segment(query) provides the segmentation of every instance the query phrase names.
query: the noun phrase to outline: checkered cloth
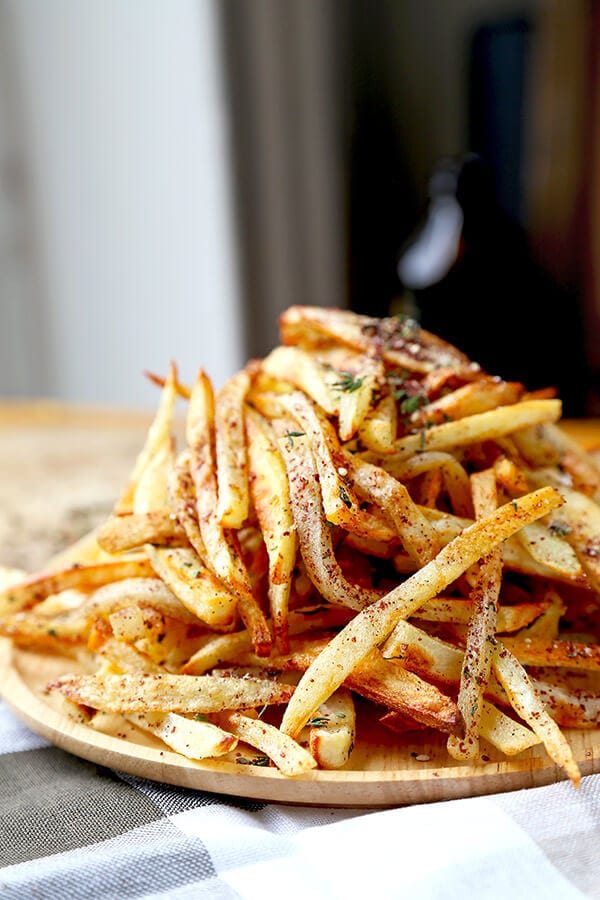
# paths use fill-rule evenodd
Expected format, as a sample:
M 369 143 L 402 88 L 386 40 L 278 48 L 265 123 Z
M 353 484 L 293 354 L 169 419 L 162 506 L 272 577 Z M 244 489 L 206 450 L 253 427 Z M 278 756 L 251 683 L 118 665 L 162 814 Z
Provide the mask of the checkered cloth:
M 149 898 L 230 900 L 239 897 L 259 900 L 307 898 L 400 897 L 416 900 L 427 898 L 553 898 L 600 897 L 600 776 L 586 777 L 578 792 L 568 783 L 488 797 L 377 811 L 317 809 L 257 803 L 162 785 L 99 767 L 55 748 L 25 728 L 0 703 L 0 858 L 0 896 L 5 900 L 67 900 Z

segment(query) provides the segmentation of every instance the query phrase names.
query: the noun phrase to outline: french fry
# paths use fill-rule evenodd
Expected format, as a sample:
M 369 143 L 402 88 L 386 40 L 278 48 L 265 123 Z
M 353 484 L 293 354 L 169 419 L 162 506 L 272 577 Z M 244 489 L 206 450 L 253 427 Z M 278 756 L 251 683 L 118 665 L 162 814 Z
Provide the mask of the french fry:
M 247 631 L 232 634 L 206 638 L 182 668 L 184 674 L 200 675 L 222 664 L 233 663 L 244 657 L 252 650 L 250 637 Z M 343 626 L 350 620 L 352 614 L 348 611 L 334 606 L 325 606 L 294 610 L 290 613 L 288 619 L 289 634 L 292 635 Z
M 491 376 L 457 350 L 403 316 L 380 320 L 342 310 L 293 307 L 281 316 L 282 347 L 251 363 L 216 392 L 201 368 L 191 389 L 180 381 L 174 364 L 166 377 L 148 376 L 162 388 L 158 409 L 128 481 L 106 523 L 56 556 L 42 572 L 30 575 L 0 569 L 0 632 L 19 646 L 76 659 L 81 674 L 59 677 L 49 687 L 92 728 L 121 714 L 190 760 L 228 756 L 240 741 L 256 749 L 248 757 L 237 747 L 238 764 L 276 765 L 285 777 L 311 777 L 313 768 L 350 768 L 355 732 L 364 738 L 363 712 L 368 708 L 390 732 L 414 731 L 411 741 L 444 741 L 457 761 L 476 763 L 483 740 L 508 757 L 543 742 L 551 759 L 577 784 L 580 769 L 559 727 L 592 728 L 600 721 L 600 633 L 596 613 L 600 584 L 600 467 L 555 425 L 562 409 L 552 390 L 535 391 Z M 177 397 L 188 403 L 184 447 L 175 455 L 173 424 Z M 280 717 L 262 708 L 274 704 L 286 707 Z
M 199 622 L 197 618 L 170 590 L 152 571 L 153 577 L 142 577 L 124 578 L 123 580 L 105 585 L 94 591 L 85 602 L 84 611 L 90 620 L 102 617 L 107 618 L 111 613 L 121 609 L 137 605 L 153 609 L 173 619 L 191 624 Z
M 351 692 L 341 687 L 319 708 L 315 717 L 308 722 L 309 732 L 309 750 L 321 769 L 341 769 L 347 762 L 354 746 L 356 730 L 356 714 Z
M 553 488 L 545 488 L 521 498 L 518 505 L 508 504 L 475 523 L 442 549 L 436 557 L 402 584 L 363 610 L 332 640 L 305 674 L 284 714 L 281 729 L 291 735 L 297 734 L 322 702 L 332 694 L 367 653 L 387 637 L 398 620 L 414 614 L 422 603 L 441 591 L 472 565 L 522 526 L 543 516 L 562 503 L 560 495 Z
M 460 736 L 451 735 L 448 740 L 448 752 L 456 759 L 468 760 L 477 758 L 479 754 L 479 734 L 484 692 L 489 680 L 497 623 L 497 613 L 502 576 L 502 557 L 500 548 L 496 547 L 480 561 L 471 593 L 474 609 L 469 623 L 463 659 L 457 704 L 461 714 L 464 730 Z M 476 516 L 481 518 L 492 513 L 497 507 L 496 480 L 494 470 L 490 468 L 473 474 L 471 478 L 473 489 L 473 504 Z
M 251 410 L 247 408 L 246 413 L 250 494 L 269 556 L 269 602 L 276 643 L 280 652 L 285 652 L 288 644 L 288 607 L 298 543 L 293 516 L 290 508 L 289 491 L 285 465 L 274 440 L 268 432 L 266 423 Z
M 244 431 L 244 417 L 243 413 L 244 401 L 250 386 L 250 372 L 245 369 L 230 379 L 218 392 L 215 402 L 215 452 L 218 463 L 217 468 L 218 499 L 216 513 L 217 519 L 224 528 L 240 528 L 248 517 L 249 499 L 246 446 Z
M 555 722 L 550 716 L 522 666 L 510 651 L 500 644 L 495 649 L 492 663 L 495 674 L 505 690 L 515 711 L 542 740 L 549 755 L 557 765 L 563 768 L 575 787 L 579 786 L 581 774 L 568 743 Z
M 0 617 L 33 607 L 49 596 L 71 588 L 88 590 L 134 577 L 147 577 L 153 574 L 152 567 L 146 558 L 139 556 L 115 561 L 82 565 L 77 564 L 62 570 L 40 573 L 13 584 L 0 593 Z
M 287 702 L 293 693 L 293 686 L 275 683 L 271 680 L 248 677 L 241 679 L 212 676 L 194 676 L 167 674 L 145 674 L 137 674 L 64 676 L 49 684 L 47 690 L 57 690 L 76 703 L 109 712 L 130 713 L 141 713 L 150 711 L 175 712 L 186 714 L 206 714 L 225 710 L 261 707 L 266 704 L 279 704 Z
M 138 549 L 146 543 L 150 543 L 165 546 L 185 546 L 188 542 L 185 531 L 178 522 L 173 512 L 166 508 L 145 513 L 111 516 L 98 531 L 96 536 L 98 544 L 103 550 L 110 554 L 115 554 L 134 549 Z
M 298 776 L 314 768 L 317 764 L 313 756 L 297 743 L 272 725 L 239 712 L 228 711 L 220 713 L 218 719 L 222 727 L 226 729 L 240 739 L 266 754 L 283 773 L 290 777 Z
M 162 391 L 159 406 L 147 436 L 145 444 L 136 461 L 132 472 L 124 489 L 115 507 L 115 514 L 125 514 L 133 511 L 133 500 L 140 479 L 148 465 L 160 449 L 170 440 L 175 406 L 177 395 L 177 367 L 172 363 Z
M 131 713 L 126 717 L 141 729 L 151 732 L 173 750 L 188 758 L 196 760 L 222 756 L 236 748 L 239 738 L 210 722 L 188 718 L 172 712 L 164 714 L 141 713 Z
M 406 368 L 410 371 L 425 373 L 444 366 L 448 366 L 471 377 L 479 371 L 479 366 L 473 364 L 455 348 L 417 326 L 413 321 L 403 317 L 380 319 L 357 315 L 341 310 L 331 310 L 314 307 L 295 307 L 288 308 L 280 317 L 281 336 L 284 344 L 297 344 L 304 347 L 318 347 L 329 342 L 339 343 L 364 354 L 376 348 L 390 365 Z
M 464 468 L 452 454 L 444 452 L 429 451 L 417 454 L 405 460 L 386 460 L 385 467 L 387 471 L 399 480 L 405 482 L 429 472 L 438 470 L 442 472 L 445 487 L 448 493 L 452 509 L 455 515 L 472 518 L 473 514 L 470 485 L 468 476 Z
M 392 395 L 386 395 L 363 419 L 359 427 L 358 432 L 361 443 L 369 450 L 377 454 L 393 453 L 393 446 L 396 439 L 398 426 L 397 403 Z
M 358 610 L 366 607 L 378 597 L 377 593 L 346 581 L 335 557 L 330 532 L 323 508 L 317 470 L 311 451 L 303 435 L 294 438 L 293 448 L 284 438 L 279 443 L 286 466 L 290 485 L 290 501 L 300 548 L 310 578 L 321 595 L 330 602 Z
M 205 561 L 219 580 L 235 595 L 240 616 L 251 633 L 258 652 L 268 656 L 272 643 L 272 638 L 263 613 L 252 593 L 249 575 L 242 561 L 236 537 L 230 530 L 224 528 L 217 513 L 218 492 L 215 456 L 215 411 L 212 385 L 204 372 L 200 369 L 192 391 L 187 420 L 187 435 L 190 448 L 190 469 L 196 492 L 197 515 L 201 539 L 206 551 Z
M 352 458 L 348 460 L 353 482 L 358 492 L 377 505 L 394 524 L 408 554 L 420 565 L 430 561 L 441 548 L 435 532 L 428 519 L 419 509 L 412 499 L 406 487 L 382 468 L 361 460 Z
M 561 405 L 559 400 L 530 400 L 472 415 L 465 418 L 422 429 L 416 434 L 410 434 L 397 440 L 394 446 L 394 457 L 399 460 L 405 459 L 416 453 L 428 450 L 445 450 L 450 447 L 461 447 L 471 443 L 489 440 L 513 433 L 519 429 L 538 424 L 557 421 L 561 414 Z

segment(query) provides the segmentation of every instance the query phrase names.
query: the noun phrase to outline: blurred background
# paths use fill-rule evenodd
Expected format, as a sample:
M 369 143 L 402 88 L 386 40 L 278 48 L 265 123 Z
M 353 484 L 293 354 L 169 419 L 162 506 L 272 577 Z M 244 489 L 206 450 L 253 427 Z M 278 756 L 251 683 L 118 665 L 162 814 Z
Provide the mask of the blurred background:
M 164 372 L 173 356 L 187 381 L 202 364 L 219 385 L 251 356 L 263 355 L 277 341 L 277 312 L 294 303 L 345 306 L 376 316 L 405 311 L 467 352 L 490 371 L 537 386 L 556 385 L 571 416 L 600 415 L 600 72 L 598 68 L 599 12 L 593 0 L 211 0 L 0 0 L 0 394 L 4 397 L 51 397 L 72 402 L 148 406 L 157 399 L 142 370 Z

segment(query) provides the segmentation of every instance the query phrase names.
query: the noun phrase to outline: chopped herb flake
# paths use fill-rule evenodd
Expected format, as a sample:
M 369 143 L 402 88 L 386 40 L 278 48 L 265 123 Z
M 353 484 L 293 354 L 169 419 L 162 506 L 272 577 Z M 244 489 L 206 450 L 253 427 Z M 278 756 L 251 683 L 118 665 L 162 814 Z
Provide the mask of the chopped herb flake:
M 252 758 L 242 757 L 241 756 L 236 759 L 236 762 L 242 765 L 250 765 L 268 767 L 270 763 L 269 757 L 262 755 L 258 755 Z
M 343 485 L 340 485 L 339 490 L 339 495 L 341 499 L 348 509 L 351 509 L 353 504 L 348 494 Z
M 340 372 L 340 380 L 334 383 L 333 387 L 345 392 L 353 392 L 359 389 L 362 385 L 364 380 L 364 376 L 361 377 L 352 375 L 350 372 Z

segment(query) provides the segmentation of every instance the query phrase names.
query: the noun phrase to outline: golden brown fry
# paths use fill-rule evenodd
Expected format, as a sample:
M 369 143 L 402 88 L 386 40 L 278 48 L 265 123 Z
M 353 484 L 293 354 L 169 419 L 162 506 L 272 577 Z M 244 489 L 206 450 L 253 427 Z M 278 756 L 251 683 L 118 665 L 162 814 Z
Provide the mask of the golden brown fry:
M 166 508 L 145 513 L 111 516 L 98 531 L 96 536 L 99 546 L 108 553 L 117 554 L 129 550 L 139 548 L 146 543 L 150 543 L 165 546 L 187 546 L 188 540 L 185 531 L 179 523 L 174 513 L 170 509 Z
M 177 381 L 177 368 L 172 362 L 161 396 L 160 402 L 155 416 L 147 436 L 145 444 L 136 461 L 132 472 L 124 489 L 115 507 L 115 514 L 125 514 L 131 512 L 133 508 L 133 499 L 140 479 L 150 461 L 163 446 L 170 440 L 177 393 L 176 387 Z
M 505 382 L 494 378 L 486 377 L 463 386 L 424 406 L 410 415 L 410 427 L 419 427 L 428 423 L 437 424 L 477 414 L 500 406 L 516 404 L 520 399 L 523 393 L 523 386 L 518 383 Z
M 100 617 L 107 618 L 111 613 L 121 609 L 137 605 L 143 608 L 151 608 L 170 618 L 189 624 L 198 624 L 198 620 L 152 571 L 152 577 L 135 577 L 108 584 L 96 590 L 85 602 L 83 610 L 91 621 Z
M 367 653 L 387 637 L 398 620 L 414 614 L 422 603 L 443 590 L 471 565 L 484 556 L 522 526 L 543 516 L 562 503 L 560 495 L 553 488 L 545 488 L 521 498 L 518 504 L 508 504 L 475 523 L 439 552 L 438 556 L 405 582 L 365 609 L 337 635 L 305 674 L 284 714 L 282 730 L 292 735 L 297 734 L 322 702 L 333 693 Z
M 501 407 L 454 421 L 422 429 L 416 434 L 410 434 L 397 440 L 394 447 L 395 458 L 401 460 L 426 450 L 444 450 L 451 447 L 460 447 L 473 443 L 489 440 L 512 433 L 516 430 L 532 425 L 556 421 L 561 416 L 561 405 L 559 400 L 534 400 Z
M 474 608 L 468 629 L 463 659 L 457 704 L 461 714 L 464 730 L 460 736 L 450 736 L 447 744 L 450 755 L 459 760 L 475 760 L 479 754 L 479 735 L 484 693 L 489 680 L 497 625 L 497 613 L 502 577 L 502 556 L 500 547 L 496 547 L 480 561 L 471 593 Z M 471 475 L 473 489 L 473 504 L 476 516 L 480 519 L 492 513 L 497 507 L 496 475 L 492 468 Z
M 220 665 L 234 663 L 238 660 L 246 658 L 251 649 L 251 641 L 247 630 L 229 635 L 207 637 L 182 668 L 182 673 L 187 674 L 200 675 Z M 338 627 L 346 624 L 352 616 L 351 611 L 333 606 L 311 607 L 304 610 L 300 609 L 290 612 L 288 620 L 289 634 L 294 635 L 313 631 Z
M 198 760 L 221 756 L 235 749 L 238 743 L 237 737 L 212 723 L 189 718 L 171 712 L 165 713 L 130 713 L 126 718 L 143 730 L 149 731 L 164 742 L 169 747 L 187 758 Z
M 249 499 L 246 445 L 244 429 L 244 402 L 250 386 L 250 371 L 246 368 L 234 376 L 219 390 L 215 402 L 215 451 L 217 462 L 217 473 L 218 495 L 216 514 L 217 519 L 224 528 L 240 528 L 248 517 Z
M 63 570 L 39 573 L 9 587 L 0 593 L 0 616 L 8 615 L 34 606 L 49 596 L 71 588 L 89 590 L 133 577 L 147 577 L 153 574 L 152 566 L 145 557 L 137 556 L 122 560 L 84 565 L 76 564 Z
M 272 638 L 263 613 L 253 594 L 249 575 L 242 560 L 237 539 L 229 529 L 224 529 L 217 515 L 217 480 L 215 460 L 215 418 L 213 390 L 210 381 L 204 372 L 200 370 L 192 391 L 187 421 L 187 435 L 190 448 L 190 469 L 196 492 L 197 515 L 201 538 L 206 552 L 205 562 L 217 577 L 236 597 L 239 614 L 251 633 L 258 654 L 268 655 L 272 644 Z
M 292 777 L 302 774 L 314 768 L 317 764 L 313 756 L 306 750 L 293 740 L 273 726 L 256 718 L 233 711 L 219 713 L 218 720 L 220 725 L 241 740 L 258 749 L 272 760 L 275 765 L 286 775 Z
M 274 439 L 269 432 L 267 423 L 249 408 L 246 412 L 250 493 L 269 558 L 269 602 L 276 643 L 280 652 L 286 652 L 288 640 L 288 606 L 298 546 L 296 530 L 290 506 L 289 489 L 285 465 Z
M 341 687 L 323 704 L 319 708 L 315 717 L 308 722 L 309 730 L 309 750 L 320 768 L 327 769 L 338 769 L 343 767 L 348 760 L 354 746 L 356 730 L 356 712 L 351 692 Z
M 393 659 L 384 659 L 379 650 L 373 648 L 352 671 L 347 673 L 343 683 L 345 687 L 376 703 L 390 708 L 410 717 L 423 724 L 446 733 L 452 733 L 458 727 L 458 711 L 454 700 L 439 689 L 405 668 L 401 663 Z M 269 664 L 278 669 L 307 671 L 327 648 L 330 636 L 307 639 L 293 639 L 290 654 L 272 657 Z M 325 698 L 307 719 L 307 723 L 330 698 Z M 257 658 L 248 657 L 244 660 L 249 663 L 258 662 Z
M 382 468 L 356 458 L 348 457 L 348 464 L 353 482 L 358 492 L 380 508 L 389 519 L 393 522 L 407 552 L 420 566 L 434 557 L 441 547 L 437 536 L 429 521 L 414 502 L 405 486 Z
M 357 610 L 362 609 L 379 596 L 376 592 L 347 581 L 344 576 L 334 554 L 330 530 L 325 517 L 316 467 L 306 436 L 300 435 L 295 437 L 292 447 L 285 438 L 279 442 L 287 469 L 290 486 L 290 501 L 302 556 L 311 580 L 321 595 L 330 602 Z
M 77 703 L 110 712 L 139 713 L 150 711 L 177 712 L 187 714 L 205 714 L 227 709 L 240 709 L 287 702 L 293 693 L 294 687 L 271 680 L 248 677 L 238 679 L 213 676 L 195 676 L 164 674 L 122 674 L 118 675 L 75 675 L 65 676 L 48 685 L 48 690 L 56 690 Z
M 556 723 L 550 716 L 525 671 L 514 655 L 500 643 L 495 650 L 492 663 L 496 676 L 504 688 L 515 711 L 542 740 L 550 757 L 565 770 L 575 787 L 579 786 L 581 775 L 569 745 Z
M 420 328 L 411 320 L 401 316 L 392 318 L 380 319 L 357 315 L 349 311 L 300 306 L 288 308 L 280 317 L 280 329 L 283 343 L 312 348 L 331 343 L 341 344 L 362 353 L 377 352 L 390 365 L 404 368 L 410 371 L 425 373 L 444 366 L 450 366 L 469 379 L 479 372 L 479 366 L 472 363 L 454 347 Z

